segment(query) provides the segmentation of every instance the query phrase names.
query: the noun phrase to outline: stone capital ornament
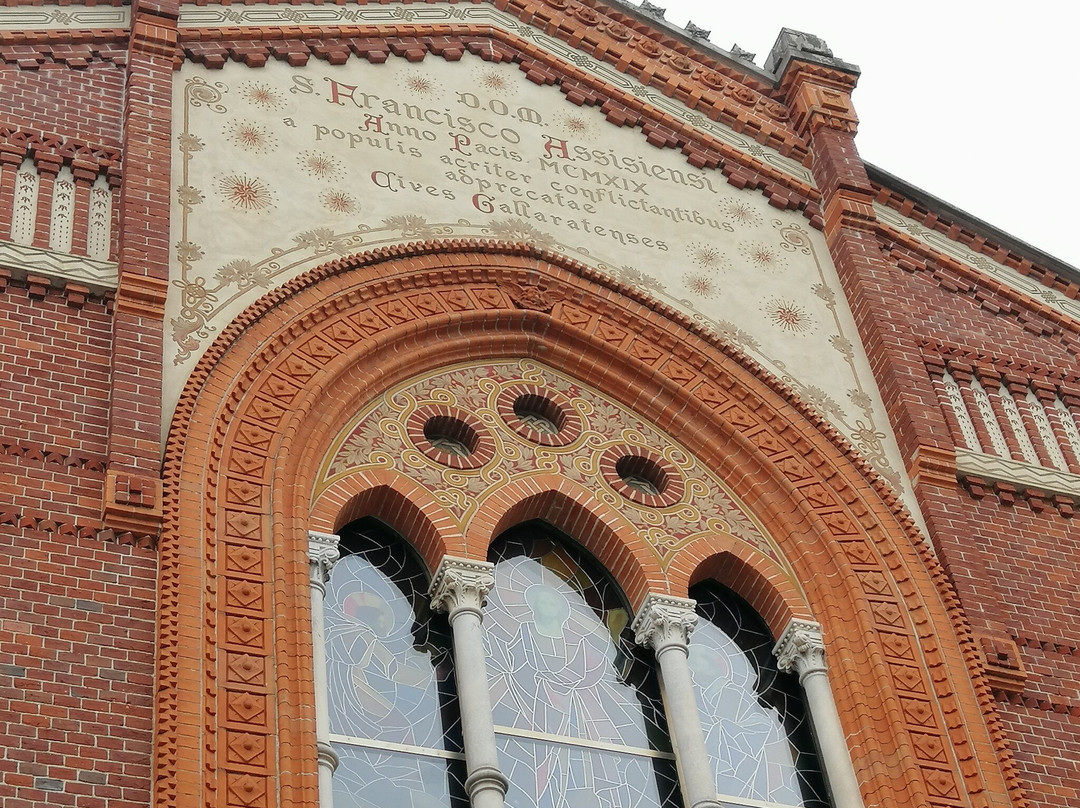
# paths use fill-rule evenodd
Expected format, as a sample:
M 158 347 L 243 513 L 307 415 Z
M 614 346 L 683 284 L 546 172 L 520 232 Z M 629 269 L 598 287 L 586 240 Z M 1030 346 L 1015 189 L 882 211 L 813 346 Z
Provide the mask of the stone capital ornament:
M 432 608 L 437 611 L 446 611 L 451 618 L 464 611 L 473 611 L 479 615 L 487 594 L 494 585 L 494 567 L 492 563 L 475 561 L 445 556 L 440 563 L 434 575 L 428 592 Z
M 311 585 L 325 590 L 325 584 L 328 580 L 333 567 L 340 558 L 339 545 L 340 537 L 336 535 L 308 531 L 308 551 Z
M 651 646 L 657 655 L 670 647 L 677 647 L 688 653 L 689 638 L 697 623 L 696 602 L 691 599 L 681 598 L 662 594 L 650 593 L 646 598 L 633 621 L 632 628 L 635 633 L 635 640 L 638 644 Z
M 793 618 L 772 650 L 778 661 L 778 667 L 785 672 L 797 672 L 801 680 L 809 674 L 817 672 L 823 673 L 827 670 L 822 629 L 819 623 Z

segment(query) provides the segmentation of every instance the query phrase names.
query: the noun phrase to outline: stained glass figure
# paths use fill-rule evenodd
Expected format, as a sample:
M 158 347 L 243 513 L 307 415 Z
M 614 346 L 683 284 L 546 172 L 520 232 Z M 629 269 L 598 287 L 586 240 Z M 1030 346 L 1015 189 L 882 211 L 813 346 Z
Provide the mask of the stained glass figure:
M 723 803 L 735 806 L 759 804 L 808 808 L 828 808 L 826 791 L 796 676 L 780 674 L 771 651 L 775 643 L 766 625 L 747 603 L 725 588 L 710 581 L 694 587 L 689 594 L 697 601 L 700 620 L 691 637 L 689 662 L 708 753 L 715 772 L 717 791 Z
M 508 532 L 495 544 L 489 557 L 495 564 L 495 585 L 487 600 L 484 619 L 490 685 L 501 765 L 511 782 L 507 803 L 518 808 L 670 808 L 679 805 L 675 772 L 650 655 L 635 645 L 629 627 L 629 612 L 614 584 L 579 551 L 544 524 L 531 523 Z
M 335 805 L 362 808 L 464 806 L 462 750 L 448 626 L 444 616 L 431 613 L 426 595 L 427 581 L 421 566 L 401 539 L 374 520 L 363 520 L 341 531 L 342 558 L 332 572 L 324 602 L 331 738 L 342 762 L 334 776 Z

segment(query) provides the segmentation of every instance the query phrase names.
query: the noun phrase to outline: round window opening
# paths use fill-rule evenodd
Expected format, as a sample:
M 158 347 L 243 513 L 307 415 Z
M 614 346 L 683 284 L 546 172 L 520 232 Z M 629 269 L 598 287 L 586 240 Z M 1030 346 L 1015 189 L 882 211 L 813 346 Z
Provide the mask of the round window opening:
M 659 464 L 645 457 L 629 455 L 621 458 L 615 463 L 615 470 L 621 480 L 629 487 L 639 492 L 653 496 L 661 496 L 667 487 L 667 476 Z
M 477 447 L 479 437 L 476 431 L 462 420 L 447 415 L 437 415 L 430 418 L 424 423 L 423 434 L 432 447 L 455 457 L 465 458 L 473 454 Z
M 527 393 L 517 397 L 513 404 L 513 412 L 522 423 L 539 433 L 550 435 L 558 434 L 566 424 L 566 416 L 562 408 L 550 399 L 538 394 Z

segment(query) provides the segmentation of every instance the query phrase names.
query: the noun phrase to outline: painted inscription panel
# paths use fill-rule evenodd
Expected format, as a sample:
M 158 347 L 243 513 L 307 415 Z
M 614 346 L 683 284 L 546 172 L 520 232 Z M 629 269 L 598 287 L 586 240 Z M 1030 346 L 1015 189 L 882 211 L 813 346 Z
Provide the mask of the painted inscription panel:
M 222 328 L 260 295 L 329 260 L 378 247 L 418 240 L 458 237 L 524 241 L 565 254 L 681 310 L 724 341 L 736 344 L 788 384 L 840 430 L 885 477 L 901 488 L 899 453 L 823 239 L 800 214 L 775 210 L 760 193 L 731 188 L 719 171 L 693 169 L 679 151 L 652 147 L 639 130 L 614 126 L 596 108 L 575 106 L 555 87 L 534 85 L 512 64 L 496 64 L 468 54 L 455 63 L 432 56 L 420 64 L 392 57 L 381 66 L 354 59 L 340 66 L 314 62 L 299 69 L 274 60 L 256 71 L 231 62 L 216 72 L 186 63 L 175 82 L 173 254 L 166 342 L 166 412 L 170 412 L 194 363 Z

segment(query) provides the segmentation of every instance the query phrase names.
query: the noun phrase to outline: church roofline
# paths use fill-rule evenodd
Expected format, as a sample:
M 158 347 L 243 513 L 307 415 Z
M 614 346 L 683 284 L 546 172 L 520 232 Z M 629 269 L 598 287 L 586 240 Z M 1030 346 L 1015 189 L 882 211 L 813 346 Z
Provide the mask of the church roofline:
M 957 226 L 971 233 L 984 237 L 986 241 L 1012 253 L 1056 275 L 1066 282 L 1080 285 L 1080 269 L 1034 246 L 914 185 L 879 167 L 864 161 L 868 176 L 872 182 L 913 202 L 918 206 L 937 215 L 940 220 Z

